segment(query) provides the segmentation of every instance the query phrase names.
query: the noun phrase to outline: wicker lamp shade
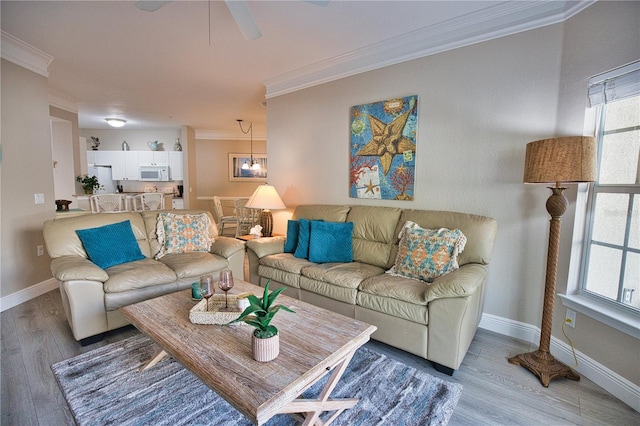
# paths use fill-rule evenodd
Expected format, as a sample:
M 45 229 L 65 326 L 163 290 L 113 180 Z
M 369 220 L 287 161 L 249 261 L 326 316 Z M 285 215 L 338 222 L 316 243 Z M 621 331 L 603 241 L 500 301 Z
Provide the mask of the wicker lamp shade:
M 546 139 L 529 143 L 526 147 L 524 183 L 555 183 L 555 187 L 550 187 L 552 194 L 546 202 L 547 211 L 551 217 L 549 235 L 540 342 L 538 350 L 508 358 L 510 363 L 523 366 L 539 377 L 543 386 L 548 387 L 551 380 L 558 377 L 579 380 L 580 376 L 569 367 L 556 360 L 550 352 L 550 342 L 552 326 L 559 250 L 561 218 L 569 203 L 563 192 L 565 188 L 561 187 L 561 182 L 572 183 L 594 181 L 596 177 L 596 140 L 592 137 L 577 136 Z
M 525 183 L 587 182 L 596 181 L 596 141 L 595 137 L 578 136 L 570 137 L 551 138 L 528 143 L 526 147 L 524 178 Z

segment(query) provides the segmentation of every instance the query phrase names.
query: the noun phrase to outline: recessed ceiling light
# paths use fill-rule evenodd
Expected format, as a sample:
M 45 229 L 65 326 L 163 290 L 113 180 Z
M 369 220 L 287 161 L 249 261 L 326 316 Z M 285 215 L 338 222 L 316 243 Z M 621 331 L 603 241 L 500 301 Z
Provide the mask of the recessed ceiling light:
M 113 127 L 117 127 L 118 128 L 124 126 L 127 120 L 115 118 L 108 118 L 106 119 L 105 119 L 107 123 Z

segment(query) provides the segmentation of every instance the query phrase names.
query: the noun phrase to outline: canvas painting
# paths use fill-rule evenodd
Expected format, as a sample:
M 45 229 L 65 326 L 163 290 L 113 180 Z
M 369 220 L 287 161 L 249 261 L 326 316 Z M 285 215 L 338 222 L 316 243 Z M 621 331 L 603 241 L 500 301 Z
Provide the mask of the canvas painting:
M 351 129 L 350 148 L 351 157 L 350 166 L 350 198 L 361 198 L 412 201 L 414 196 L 415 159 L 417 135 L 417 118 L 418 96 L 404 97 L 351 107 L 350 125 Z

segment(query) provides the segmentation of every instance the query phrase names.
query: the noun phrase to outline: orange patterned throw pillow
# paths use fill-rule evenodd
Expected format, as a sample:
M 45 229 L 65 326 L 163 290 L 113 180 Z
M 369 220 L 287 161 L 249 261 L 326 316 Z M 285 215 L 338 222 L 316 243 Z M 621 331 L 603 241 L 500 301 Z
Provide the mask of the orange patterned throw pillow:
M 162 247 L 160 251 L 154 258 L 159 259 L 168 254 L 195 252 L 208 252 L 214 240 L 210 237 L 209 233 L 210 221 L 209 216 L 205 213 L 195 215 L 185 214 L 161 213 L 158 216 L 156 229 L 158 241 Z
M 422 281 L 431 282 L 438 277 L 458 269 L 458 254 L 462 252 L 467 240 L 463 233 L 458 229 L 451 230 L 446 228 L 436 229 L 425 229 L 413 222 L 407 221 L 399 234 L 400 240 L 395 265 L 387 272 L 391 274 Z

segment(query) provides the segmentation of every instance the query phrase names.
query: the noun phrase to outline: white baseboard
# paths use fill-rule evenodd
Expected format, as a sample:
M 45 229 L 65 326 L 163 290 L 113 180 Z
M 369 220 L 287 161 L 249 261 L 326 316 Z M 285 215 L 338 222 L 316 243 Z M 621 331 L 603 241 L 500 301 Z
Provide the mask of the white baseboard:
M 58 281 L 52 278 L 16 292 L 4 297 L 0 298 L 0 312 L 7 310 L 39 296 L 52 290 L 58 288 Z
M 566 364 L 634 409 L 640 412 L 640 386 L 636 385 L 608 368 L 576 350 L 576 356 L 578 360 L 578 367 L 572 367 L 575 363 L 570 345 L 552 336 L 550 346 L 552 354 L 560 361 Z M 526 341 L 538 345 L 540 336 L 540 329 L 532 325 L 484 313 L 479 326 L 484 329 Z

